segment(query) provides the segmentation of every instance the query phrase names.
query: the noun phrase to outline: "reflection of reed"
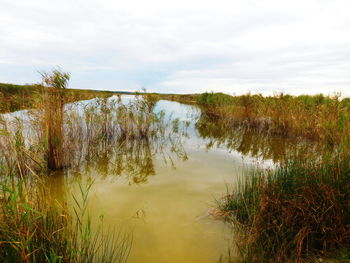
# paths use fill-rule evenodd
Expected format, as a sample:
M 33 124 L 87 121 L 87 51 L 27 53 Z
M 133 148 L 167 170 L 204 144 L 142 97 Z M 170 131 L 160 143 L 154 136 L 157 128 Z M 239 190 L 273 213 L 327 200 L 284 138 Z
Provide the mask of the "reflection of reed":
M 88 153 L 94 153 L 94 155 L 88 154 L 84 160 L 84 162 L 79 162 L 79 169 L 81 173 L 87 172 L 92 169 L 96 171 L 100 177 L 105 177 L 109 175 L 121 176 L 125 176 L 128 180 L 130 184 L 134 184 L 147 183 L 148 176 L 154 176 L 156 173 L 154 165 L 154 158 L 162 159 L 165 163 L 169 163 L 173 166 L 175 166 L 175 159 L 187 160 L 187 156 L 182 145 L 182 133 L 175 133 L 169 129 L 169 133 L 165 133 L 160 137 L 146 138 L 138 140 L 117 140 L 103 143 L 96 145 L 90 145 Z
M 68 140 L 65 141 L 65 146 L 67 150 L 66 155 L 72 166 L 82 171 L 85 169 L 95 169 L 101 176 L 112 175 L 126 175 L 129 179 L 129 183 L 143 183 L 147 182 L 147 177 L 155 174 L 155 170 L 153 162 L 155 155 L 160 156 L 165 162 L 169 162 L 174 166 L 174 157 L 186 160 L 187 156 L 182 146 L 182 136 L 186 135 L 186 130 L 189 125 L 183 124 L 177 120 L 165 119 L 164 112 L 153 113 L 154 102 L 148 103 L 145 99 L 137 97 L 136 99 L 127 104 L 122 104 L 120 98 L 116 100 L 110 99 L 98 99 L 95 104 L 85 106 L 81 112 L 74 110 L 67 111 L 67 120 L 65 128 L 65 133 Z
M 219 119 L 213 119 L 204 114 L 202 114 L 196 124 L 196 128 L 202 138 L 208 139 L 207 148 L 218 147 L 223 146 L 229 149 L 237 151 L 243 155 L 273 160 L 274 162 L 285 161 L 288 156 L 299 156 L 315 154 L 321 146 L 306 140 L 304 140 L 293 138 L 284 138 L 279 136 L 253 131 L 244 127 L 231 127 L 225 120 Z
M 153 147 L 149 140 L 145 139 L 135 143 L 135 141 L 131 141 L 123 143 L 122 146 L 116 156 L 114 166 L 115 170 L 115 174 L 119 175 L 123 174 L 127 174 L 132 182 L 138 184 L 147 182 L 147 177 L 155 175 L 155 170 L 153 162 Z

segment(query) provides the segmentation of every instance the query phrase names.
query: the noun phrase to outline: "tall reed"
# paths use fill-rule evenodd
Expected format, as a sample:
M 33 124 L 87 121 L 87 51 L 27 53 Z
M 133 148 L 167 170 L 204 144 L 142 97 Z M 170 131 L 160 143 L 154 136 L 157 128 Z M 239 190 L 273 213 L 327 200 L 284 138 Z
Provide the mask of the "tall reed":
M 112 230 L 108 232 L 99 226 L 92 226 L 91 220 L 88 210 L 88 195 L 91 185 L 80 187 L 80 196 L 73 197 L 75 203 L 69 207 L 66 202 L 60 203 L 49 198 L 50 194 L 45 184 L 47 173 L 45 166 L 46 162 L 36 154 L 42 151 L 37 149 L 38 145 L 34 144 L 29 145 L 20 121 L 15 119 L 11 124 L 0 116 L 0 222 L 0 262 L 125 262 L 130 251 L 131 241 L 131 236 L 120 233 L 114 235 Z
M 43 124 L 45 125 L 47 145 L 47 167 L 52 170 L 62 169 L 64 167 L 63 154 L 63 132 L 64 110 L 64 91 L 67 87 L 70 76 L 70 74 L 56 69 L 49 73 L 41 73 L 42 77 L 42 83 L 43 117 L 42 115 Z
M 214 120 L 223 119 L 233 127 L 238 126 L 264 133 L 292 137 L 301 137 L 313 140 L 322 141 L 330 145 L 338 145 L 349 142 L 350 132 L 350 100 L 346 98 L 341 99 L 340 94 L 336 94 L 333 96 L 325 96 L 321 94 L 310 96 L 306 95 L 294 96 L 283 94 L 277 94 L 273 96 L 267 96 L 247 94 L 239 96 L 232 96 L 221 93 L 207 93 L 193 95 L 163 95 L 163 97 L 179 101 L 186 100 L 181 97 L 187 97 L 188 101 L 199 105 L 203 113 Z
M 302 262 L 316 258 L 331 256 L 339 250 L 348 249 L 350 244 L 350 169 L 348 152 L 318 159 L 301 160 L 291 159 L 285 164 L 271 170 L 255 170 L 245 177 L 237 187 L 232 189 L 219 204 L 220 212 L 229 220 L 233 220 L 245 234 L 244 241 L 239 243 L 243 261 L 248 262 Z
M 12 174 L 1 179 L 0 186 L 0 257 L 0 262 L 126 262 L 131 246 L 131 236 L 120 233 L 115 234 L 100 227 L 92 227 L 90 217 L 87 211 L 88 195 L 91 185 L 81 188 L 81 196 L 73 197 L 76 202 L 73 206 L 74 214 L 63 204 L 53 202 L 49 200 L 47 190 L 36 179 L 19 179 Z

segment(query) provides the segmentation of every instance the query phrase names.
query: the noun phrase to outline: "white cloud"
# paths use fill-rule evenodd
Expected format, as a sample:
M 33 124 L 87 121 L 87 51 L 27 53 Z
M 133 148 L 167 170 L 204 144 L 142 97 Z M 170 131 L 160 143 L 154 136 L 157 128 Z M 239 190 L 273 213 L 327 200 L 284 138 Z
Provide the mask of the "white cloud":
M 3 77 L 17 83 L 24 82 L 35 82 L 38 77 L 36 71 L 59 65 L 72 73 L 72 87 L 103 89 L 134 89 L 145 85 L 150 90 L 169 92 L 199 92 L 211 90 L 231 93 L 254 92 L 272 93 L 278 91 L 286 91 L 292 94 L 341 91 L 346 94 L 346 88 L 350 86 L 350 18 L 348 14 L 350 2 L 343 0 L 239 0 L 223 1 L 189 0 L 170 1 L 150 0 L 146 1 L 136 0 L 123 1 L 101 0 L 58 1 L 28 0 L 0 0 L 0 70 Z

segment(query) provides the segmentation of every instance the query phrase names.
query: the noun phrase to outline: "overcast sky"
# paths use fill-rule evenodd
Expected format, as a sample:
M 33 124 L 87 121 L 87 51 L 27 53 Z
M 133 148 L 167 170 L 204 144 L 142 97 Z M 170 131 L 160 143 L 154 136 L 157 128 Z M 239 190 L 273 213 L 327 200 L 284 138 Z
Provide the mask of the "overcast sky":
M 295 94 L 318 93 L 332 94 L 337 91 L 350 97 L 350 0 L 217 0 L 213 1 L 199 0 L 118 0 L 62 0 L 58 1 L 36 0 L 0 0 L 0 82 L 24 84 L 38 82 L 40 78 L 37 72 L 59 66 L 72 74 L 70 88 L 125 90 L 138 90 L 144 87 L 149 91 L 183 93 L 214 91 L 239 94 L 250 92 L 267 94 L 282 92 Z

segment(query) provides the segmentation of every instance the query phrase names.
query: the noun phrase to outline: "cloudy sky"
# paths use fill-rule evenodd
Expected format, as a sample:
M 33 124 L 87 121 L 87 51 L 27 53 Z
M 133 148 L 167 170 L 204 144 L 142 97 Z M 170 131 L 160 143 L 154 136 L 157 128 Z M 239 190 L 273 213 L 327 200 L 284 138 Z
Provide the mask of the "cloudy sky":
M 0 0 L 0 82 L 24 84 L 38 82 L 40 78 L 38 73 L 59 66 L 72 74 L 70 87 L 75 88 L 120 90 L 137 90 L 144 88 L 150 91 L 180 93 L 190 93 L 208 91 L 222 91 L 230 94 L 283 92 L 295 94 L 308 93 L 319 93 L 332 94 L 337 91 L 350 97 L 350 0 L 217 0 L 213 1 L 199 0 L 62 0 L 58 1 L 36 0 Z

